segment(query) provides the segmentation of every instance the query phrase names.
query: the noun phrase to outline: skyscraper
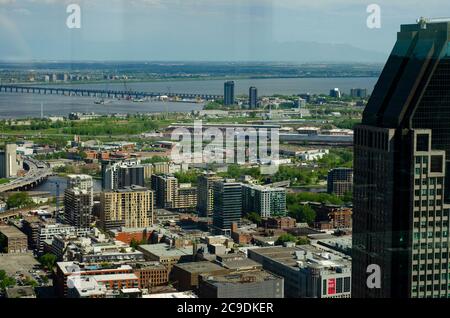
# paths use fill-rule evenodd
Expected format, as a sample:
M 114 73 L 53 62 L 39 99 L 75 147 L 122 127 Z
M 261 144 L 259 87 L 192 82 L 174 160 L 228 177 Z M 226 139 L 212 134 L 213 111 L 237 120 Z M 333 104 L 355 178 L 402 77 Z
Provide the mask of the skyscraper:
M 235 85 L 234 81 L 228 81 L 224 83 L 224 105 L 226 106 L 230 106 L 235 104 L 235 100 L 234 89 Z
M 250 87 L 249 90 L 249 108 L 251 109 L 255 109 L 257 108 L 258 98 L 258 92 L 256 87 Z
M 233 180 L 226 180 L 222 181 L 214 182 L 214 201 L 213 224 L 214 227 L 217 232 L 225 232 L 230 229 L 233 223 L 238 223 L 242 215 L 242 187 L 241 183 L 238 183 Z
M 397 41 L 364 112 L 362 124 L 355 127 L 354 166 L 354 196 L 352 297 L 450 297 L 449 272 L 450 149 L 450 127 L 448 119 L 450 115 L 450 52 L 449 48 L 450 34 L 450 22 L 423 23 L 401 26 Z M 378 267 L 379 271 L 373 272 L 375 276 L 379 274 L 381 286 L 367 284 L 369 273 Z

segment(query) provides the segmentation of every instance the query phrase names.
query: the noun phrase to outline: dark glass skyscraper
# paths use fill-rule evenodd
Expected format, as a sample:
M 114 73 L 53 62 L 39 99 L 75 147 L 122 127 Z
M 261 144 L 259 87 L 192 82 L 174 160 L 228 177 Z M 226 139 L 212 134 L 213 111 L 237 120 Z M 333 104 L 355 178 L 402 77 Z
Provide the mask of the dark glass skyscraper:
M 258 95 L 257 88 L 255 87 L 250 87 L 249 90 L 249 108 L 252 109 L 256 109 L 257 107 L 258 99 Z
M 242 217 L 242 187 L 241 183 L 238 183 L 233 180 L 226 180 L 214 182 L 214 196 L 213 225 L 216 231 L 221 232 L 225 232 L 231 229 L 232 223 L 236 222 L 236 223 L 240 222 L 240 218 Z
M 227 106 L 233 105 L 235 104 L 235 100 L 234 89 L 235 85 L 234 81 L 226 81 L 224 85 L 224 105 Z
M 364 112 L 362 124 L 355 128 L 354 165 L 354 198 L 352 286 L 352 297 L 450 297 L 449 270 L 450 144 L 450 22 L 402 25 L 397 41 Z M 367 272 L 370 265 L 379 265 L 381 288 L 366 283 L 373 278 Z

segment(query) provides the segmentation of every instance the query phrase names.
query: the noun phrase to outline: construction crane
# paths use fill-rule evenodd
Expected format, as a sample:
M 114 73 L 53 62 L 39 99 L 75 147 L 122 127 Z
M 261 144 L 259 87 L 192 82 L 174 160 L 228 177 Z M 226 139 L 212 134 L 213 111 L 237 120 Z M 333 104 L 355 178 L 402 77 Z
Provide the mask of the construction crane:
M 427 24 L 434 23 L 446 22 L 450 22 L 450 18 L 449 17 L 443 18 L 431 18 L 419 17 L 421 18 L 417 19 L 417 23 L 421 26 L 422 29 L 426 29 Z

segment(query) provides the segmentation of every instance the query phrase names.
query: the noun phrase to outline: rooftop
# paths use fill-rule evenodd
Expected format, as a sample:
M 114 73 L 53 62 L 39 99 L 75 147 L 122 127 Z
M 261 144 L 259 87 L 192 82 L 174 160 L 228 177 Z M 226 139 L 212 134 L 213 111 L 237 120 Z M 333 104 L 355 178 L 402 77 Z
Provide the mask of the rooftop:
M 0 232 L 9 239 L 13 239 L 22 238 L 26 239 L 27 237 L 26 235 L 15 227 L 13 226 L 0 226 Z
M 212 272 L 218 270 L 223 270 L 223 267 L 220 266 L 214 263 L 208 262 L 209 261 L 205 261 L 203 262 L 199 262 L 181 263 L 174 266 L 190 273 L 201 273 Z
M 270 280 L 280 279 L 279 277 L 272 274 L 266 271 L 262 270 L 256 270 L 254 271 L 248 271 L 240 273 L 227 274 L 210 276 L 208 275 L 203 275 L 203 280 L 208 282 L 212 284 L 244 284 L 249 283 L 262 282 Z
M 137 248 L 144 253 L 149 253 L 155 255 L 159 257 L 179 257 L 189 255 L 193 255 L 193 248 L 191 247 L 181 248 L 169 247 L 171 246 L 165 243 L 161 243 L 159 244 L 155 244 L 141 245 Z

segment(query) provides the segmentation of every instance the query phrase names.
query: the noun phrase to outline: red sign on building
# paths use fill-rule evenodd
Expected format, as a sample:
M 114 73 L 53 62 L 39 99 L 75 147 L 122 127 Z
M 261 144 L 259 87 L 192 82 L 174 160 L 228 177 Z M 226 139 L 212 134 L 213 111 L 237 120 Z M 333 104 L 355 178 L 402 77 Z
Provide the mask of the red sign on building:
M 330 295 L 332 295 L 336 294 L 336 279 L 329 279 L 328 282 L 328 290 L 327 294 Z

